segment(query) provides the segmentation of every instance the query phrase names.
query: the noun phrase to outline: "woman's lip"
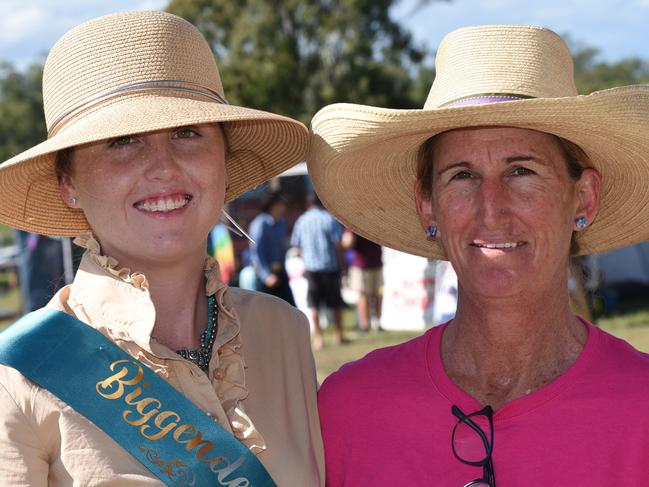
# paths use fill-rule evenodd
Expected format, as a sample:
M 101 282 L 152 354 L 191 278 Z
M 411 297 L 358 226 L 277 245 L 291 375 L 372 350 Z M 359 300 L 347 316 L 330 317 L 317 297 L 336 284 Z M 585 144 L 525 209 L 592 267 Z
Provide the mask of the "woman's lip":
M 192 196 L 188 194 L 175 194 L 173 195 L 169 195 L 147 198 L 134 203 L 134 208 L 140 211 L 150 214 L 168 214 L 184 208 L 187 206 L 192 199 Z
M 478 248 L 494 250 L 499 250 L 514 249 L 522 247 L 528 244 L 524 241 L 510 240 L 512 241 L 494 242 L 485 242 L 483 241 L 470 243 L 471 246 Z
M 146 203 L 155 204 L 160 201 L 172 200 L 173 201 L 178 201 L 182 199 L 191 200 L 192 196 L 191 194 L 183 191 L 172 191 L 174 192 L 157 193 L 148 195 L 145 197 L 135 202 L 133 206 L 141 205 Z

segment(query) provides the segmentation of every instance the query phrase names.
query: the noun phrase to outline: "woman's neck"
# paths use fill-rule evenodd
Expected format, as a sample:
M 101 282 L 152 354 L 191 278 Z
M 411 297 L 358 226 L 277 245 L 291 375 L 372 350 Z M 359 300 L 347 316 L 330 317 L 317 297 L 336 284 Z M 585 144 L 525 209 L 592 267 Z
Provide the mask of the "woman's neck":
M 201 334 L 205 330 L 207 319 L 207 301 L 205 289 L 205 275 L 204 270 L 206 255 L 206 242 L 180 256 L 162 260 L 151 254 L 140 256 L 120 253 L 118 249 L 105 249 L 102 244 L 102 253 L 117 259 L 119 265 L 144 274 L 148 281 L 150 295 L 156 311 L 156 319 L 152 334 L 158 342 L 176 351 L 183 348 L 194 349 L 199 347 Z
M 442 341 L 442 360 L 449 376 L 456 384 L 483 404 L 488 404 L 497 409 L 505 403 L 539 389 L 556 378 L 575 362 L 586 342 L 587 330 L 571 311 L 567 291 L 554 289 L 543 296 L 519 296 L 501 300 L 485 299 L 471 299 L 460 290 L 457 316 L 445 331 Z
M 152 335 L 161 343 L 174 350 L 178 350 L 182 348 L 195 349 L 200 345 L 200 337 L 205 329 L 207 320 L 207 302 L 205 288 L 204 263 L 204 255 L 200 262 L 196 261 L 190 266 L 186 261 L 182 267 L 171 269 L 157 269 L 145 274 L 149 283 L 150 294 L 156 310 L 156 320 Z
M 192 256 L 187 256 L 172 263 L 147 265 L 146 263 L 131 265 L 132 269 L 141 272 L 146 276 L 149 286 L 149 290 L 156 312 L 156 318 L 152 335 L 157 341 L 173 350 L 178 350 L 182 348 L 195 349 L 200 345 L 200 336 L 206 327 L 207 315 L 207 305 L 204 268 L 205 262 L 205 253 Z

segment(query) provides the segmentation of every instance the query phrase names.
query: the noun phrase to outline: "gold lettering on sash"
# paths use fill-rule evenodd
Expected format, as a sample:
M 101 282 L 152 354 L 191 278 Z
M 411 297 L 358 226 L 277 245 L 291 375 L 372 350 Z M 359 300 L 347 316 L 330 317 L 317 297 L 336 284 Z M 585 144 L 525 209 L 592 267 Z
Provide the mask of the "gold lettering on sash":
M 172 411 L 163 411 L 156 416 L 153 423 L 160 429 L 156 434 L 148 435 L 145 431 L 152 427 L 148 425 L 143 425 L 140 429 L 143 436 L 153 441 L 157 441 L 165 436 L 176 427 L 181 419 L 179 415 Z M 165 425 L 164 421 L 170 418 L 173 418 Z
M 188 442 L 180 439 L 181 435 L 185 434 L 193 434 L 196 430 L 194 426 L 190 424 L 184 424 L 180 426 L 179 426 L 173 434 L 173 438 L 179 443 L 186 443 Z
M 208 440 L 203 440 L 203 435 L 199 430 L 194 437 L 188 440 L 179 442 L 186 444 L 185 449 L 189 451 L 199 448 L 196 453 L 196 458 L 203 461 L 203 456 L 207 454 L 211 451 L 213 447 L 213 443 Z
M 130 405 L 134 405 L 135 401 L 135 399 L 141 395 L 142 391 L 142 387 L 137 387 L 136 389 L 126 395 L 124 399 L 125 402 Z M 149 385 L 145 383 L 143 386 Z
M 154 398 L 144 398 L 134 404 L 138 413 L 140 413 L 141 417 L 137 419 L 130 420 L 129 417 L 135 416 L 135 413 L 131 410 L 125 410 L 122 414 L 123 419 L 129 424 L 133 426 L 140 426 L 146 423 L 153 417 L 160 412 L 160 408 L 162 408 L 162 403 L 158 400 Z M 153 404 L 155 404 L 154 408 L 145 411 L 146 407 Z
M 111 376 L 96 383 L 96 391 L 101 397 L 111 400 L 123 398 L 125 404 L 135 409 L 124 409 L 121 415 L 122 419 L 128 424 L 138 428 L 139 433 L 145 438 L 152 441 L 158 441 L 170 434 L 174 441 L 184 446 L 186 451 L 193 452 L 197 460 L 208 465 L 210 470 L 215 473 L 219 484 L 226 487 L 250 487 L 250 481 L 244 477 L 238 477 L 231 480 L 226 479 L 244 464 L 246 458 L 242 455 L 233 462 L 222 456 L 217 456 L 210 459 L 205 457 L 215 448 L 213 442 L 203 438 L 203 434 L 192 424 L 180 424 L 182 419 L 177 412 L 169 410 L 164 410 L 162 401 L 154 397 L 141 397 L 144 389 L 151 387 L 148 383 L 141 383 L 144 377 L 144 371 L 140 364 L 131 360 L 119 360 L 110 364 L 110 370 L 115 373 Z M 178 460 L 171 460 L 168 465 L 176 466 L 183 464 Z M 136 386 L 140 385 L 127 391 L 125 386 Z
M 116 365 L 124 364 L 125 366 L 120 369 L 116 374 L 96 384 L 96 390 L 104 398 L 113 400 L 122 396 L 124 392 L 124 385 L 136 385 L 143 379 L 144 373 L 140 366 L 128 360 L 120 360 L 111 363 L 110 368 L 111 371 L 115 371 Z M 136 366 L 136 372 L 135 377 L 128 379 L 123 379 L 132 371 L 125 365 L 127 364 Z M 112 389 L 115 385 L 117 382 L 117 390 L 104 392 L 105 389 Z

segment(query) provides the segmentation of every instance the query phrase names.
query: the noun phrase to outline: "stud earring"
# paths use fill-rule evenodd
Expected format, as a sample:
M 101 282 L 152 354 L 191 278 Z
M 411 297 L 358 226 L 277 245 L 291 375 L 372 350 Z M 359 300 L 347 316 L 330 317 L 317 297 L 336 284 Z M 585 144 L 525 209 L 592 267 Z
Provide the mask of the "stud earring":
M 437 236 L 437 232 L 438 232 L 437 226 L 428 226 L 426 230 L 427 238 L 432 239 L 433 239 Z
M 588 222 L 586 217 L 584 216 L 580 216 L 575 219 L 575 224 L 577 229 L 580 230 L 585 228 L 588 226 Z
M 77 197 L 73 196 L 71 197 L 69 197 L 68 202 L 70 206 L 76 206 L 78 200 Z

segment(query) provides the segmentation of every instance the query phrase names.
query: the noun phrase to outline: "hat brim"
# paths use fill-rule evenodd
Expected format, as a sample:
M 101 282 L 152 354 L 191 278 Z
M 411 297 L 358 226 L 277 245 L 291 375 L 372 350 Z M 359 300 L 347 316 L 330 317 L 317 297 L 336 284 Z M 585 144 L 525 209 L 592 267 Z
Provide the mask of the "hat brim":
M 78 116 L 56 135 L 0 165 L 0 218 L 2 222 L 17 228 L 46 235 L 75 236 L 90 228 L 82 211 L 70 209 L 62 200 L 55 172 L 56 153 L 61 149 L 126 135 L 143 133 L 180 126 L 219 122 L 223 124 L 227 139 L 229 152 L 226 162 L 229 184 L 224 200 L 230 201 L 242 193 L 277 175 L 304 159 L 308 143 L 308 131 L 304 125 L 293 119 L 257 110 L 168 94 L 147 93 L 116 99 L 94 110 L 90 110 Z
M 395 110 L 348 104 L 331 105 L 319 111 L 312 121 L 312 138 L 307 162 L 314 186 L 324 205 L 344 224 L 359 234 L 384 246 L 433 259 L 447 259 L 440 242 L 427 240 L 416 210 L 415 193 L 417 154 L 422 144 L 433 135 L 457 128 L 488 126 L 519 127 L 554 134 L 578 144 L 590 158 L 592 165 L 602 176 L 601 206 L 597 217 L 588 228 L 578 233 L 579 254 L 603 252 L 649 239 L 649 86 L 630 86 L 597 92 L 589 95 L 560 98 L 530 99 L 479 105 L 428 110 Z

